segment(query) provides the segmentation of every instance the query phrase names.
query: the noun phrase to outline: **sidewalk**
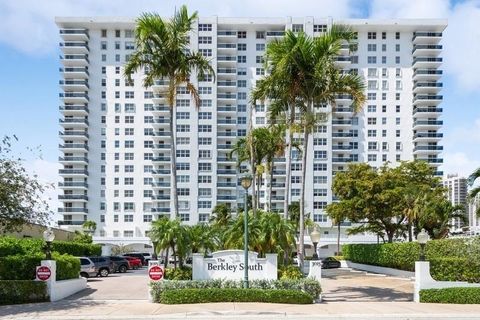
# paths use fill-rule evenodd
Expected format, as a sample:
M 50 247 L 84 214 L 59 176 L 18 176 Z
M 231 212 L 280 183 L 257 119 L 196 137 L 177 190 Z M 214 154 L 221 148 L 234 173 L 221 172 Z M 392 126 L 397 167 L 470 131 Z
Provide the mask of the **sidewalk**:
M 272 304 L 250 303 L 225 303 L 178 305 L 166 305 L 150 303 L 144 300 L 89 301 L 83 300 L 64 300 L 59 302 L 6 306 L 0 307 L 0 319 L 30 319 L 35 320 L 86 319 L 90 320 L 97 319 L 177 319 L 181 318 L 194 319 L 236 319 L 240 318 L 249 319 L 331 319 L 435 319 L 480 319 L 480 305 L 417 304 L 412 302 L 324 302 L 319 304 L 305 305 Z

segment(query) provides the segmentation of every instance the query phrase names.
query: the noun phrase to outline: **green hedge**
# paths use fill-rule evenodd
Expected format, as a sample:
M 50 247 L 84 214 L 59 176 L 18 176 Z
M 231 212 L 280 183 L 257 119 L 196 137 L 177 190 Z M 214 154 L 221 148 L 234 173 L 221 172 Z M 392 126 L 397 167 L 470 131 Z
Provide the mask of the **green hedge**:
M 453 287 L 455 288 L 433 289 L 425 289 L 420 291 L 420 302 L 429 303 L 438 303 L 461 304 L 480 304 L 480 288 L 466 287 Z
M 449 257 L 444 258 L 435 258 L 430 260 L 430 271 L 433 278 L 437 280 L 446 281 L 457 281 L 476 282 L 480 282 L 480 264 L 467 258 Z
M 186 289 L 222 289 L 229 288 L 240 289 L 244 286 L 242 281 L 225 280 L 217 279 L 215 280 L 202 280 L 180 281 L 171 281 L 167 280 L 158 282 L 151 283 L 151 291 L 154 302 L 162 302 L 162 294 L 167 291 Z M 304 292 L 309 295 L 312 301 L 318 298 L 321 292 L 321 288 L 320 284 L 317 280 L 310 278 L 302 278 L 304 279 L 278 280 L 252 280 L 248 282 L 251 289 L 276 290 L 291 290 Z
M 47 293 L 47 287 L 45 282 L 36 281 L 28 280 L 0 280 L 0 305 L 13 304 L 29 303 L 38 302 L 45 302 L 50 300 Z
M 191 280 L 192 278 L 192 269 L 188 267 L 184 267 L 182 268 L 166 268 L 165 271 L 165 279 L 168 280 Z
M 301 291 L 289 290 L 255 289 L 225 288 L 211 288 L 209 289 L 180 289 L 164 291 L 161 296 L 162 303 L 167 304 L 211 303 L 212 302 L 258 302 L 275 303 L 298 304 L 309 304 L 313 303 L 312 297 L 306 293 Z
M 0 257 L 3 257 L 13 255 L 27 255 L 39 253 L 44 253 L 44 241 L 41 239 L 26 238 L 22 239 L 11 237 L 0 237 Z M 52 251 L 62 254 L 69 254 L 75 256 L 97 256 L 101 255 L 101 246 L 96 244 L 88 244 L 69 241 L 52 241 Z
M 304 276 L 299 267 L 293 265 L 289 265 L 289 266 L 279 268 L 277 272 L 277 275 L 278 279 L 284 280 L 293 279 L 300 279 L 304 277 Z
M 41 260 L 45 259 L 44 254 L 35 254 L 31 255 L 15 255 L 4 257 L 0 257 L 0 280 L 31 280 L 35 279 L 36 266 L 40 266 Z M 53 258 L 56 262 L 57 268 L 56 280 L 63 280 L 77 278 L 79 277 L 80 267 L 80 261 L 78 258 L 68 255 L 61 255 L 57 253 L 53 253 Z

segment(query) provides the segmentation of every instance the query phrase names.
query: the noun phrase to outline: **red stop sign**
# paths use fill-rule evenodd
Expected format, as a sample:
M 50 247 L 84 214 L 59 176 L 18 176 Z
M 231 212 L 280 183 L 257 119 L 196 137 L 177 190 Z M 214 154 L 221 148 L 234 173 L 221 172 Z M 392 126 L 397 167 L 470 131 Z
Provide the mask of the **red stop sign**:
M 159 266 L 152 266 L 149 270 L 149 276 L 152 281 L 158 281 L 163 279 L 163 268 L 162 268 Z
M 44 281 L 48 280 L 51 276 L 51 271 L 49 267 L 47 266 L 39 266 L 41 267 L 37 267 L 36 274 L 38 280 Z

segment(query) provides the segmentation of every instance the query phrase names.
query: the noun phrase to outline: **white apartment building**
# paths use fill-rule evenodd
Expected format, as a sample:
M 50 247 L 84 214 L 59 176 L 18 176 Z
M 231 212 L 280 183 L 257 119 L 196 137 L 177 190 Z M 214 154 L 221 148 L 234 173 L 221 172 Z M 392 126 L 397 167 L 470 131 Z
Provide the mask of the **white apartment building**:
M 445 178 L 443 180 L 443 185 L 447 190 L 447 197 L 450 202 L 454 205 L 459 205 L 463 206 L 468 211 L 468 200 L 467 202 L 468 192 L 467 179 L 463 177 L 459 177 L 458 174 L 450 174 Z M 452 230 L 454 232 L 459 232 L 464 224 L 459 218 L 454 218 L 451 223 L 453 227 Z
M 442 33 L 446 26 L 446 20 L 337 20 L 308 17 L 291 18 L 238 18 L 202 17 L 196 23 L 190 38 L 190 48 L 208 57 L 216 71 L 216 80 L 191 78 L 198 86 L 202 101 L 197 110 L 185 89 L 180 89 L 176 104 L 177 161 L 180 219 L 189 224 L 208 221 L 212 208 L 218 203 L 229 203 L 234 211 L 245 195 L 238 183 L 238 171 L 233 160 L 226 157 L 237 137 L 245 136 L 251 120 L 256 127 L 266 125 L 268 105 L 250 106 L 249 92 L 265 72 L 262 65 L 265 49 L 269 42 L 283 36 L 285 30 L 302 31 L 313 37 L 320 35 L 334 23 L 351 25 L 358 34 L 358 51 L 349 53 L 347 46 L 338 58 L 338 65 L 346 71 L 364 76 L 368 100 L 362 112 L 353 114 L 349 96 L 339 96 L 334 113 L 329 106 L 318 106 L 329 115 L 326 124 L 318 126 L 310 144 L 306 186 L 307 190 L 306 209 L 322 229 L 323 237 L 319 245 L 325 250 L 336 241 L 336 229 L 324 211 L 326 205 L 335 199 L 331 191 L 332 179 L 336 172 L 345 170 L 349 162 L 367 162 L 377 167 L 388 161 L 393 165 L 400 160 L 423 159 L 438 168 L 441 164 L 441 95 Z M 134 85 L 129 85 L 122 76 L 124 64 L 134 48 L 134 18 L 59 17 L 55 19 L 60 31 L 61 69 L 61 153 L 60 163 L 64 166 L 60 171 L 63 207 L 59 208 L 64 218 L 58 225 L 78 226 L 88 219 L 97 222 L 95 241 L 107 244 L 150 244 L 147 235 L 151 221 L 172 211 L 170 180 L 170 141 L 168 135 L 168 109 L 158 93 L 163 84 L 161 80 L 151 88 L 142 87 L 142 74 L 134 75 Z M 283 158 L 276 161 L 272 200 L 274 210 L 283 211 L 286 163 Z M 301 162 L 292 154 L 291 201 L 297 201 L 300 195 Z M 346 237 L 343 233 L 349 226 L 342 226 L 342 242 L 378 240 L 362 236 Z M 266 202 L 267 186 L 261 186 L 262 203 Z

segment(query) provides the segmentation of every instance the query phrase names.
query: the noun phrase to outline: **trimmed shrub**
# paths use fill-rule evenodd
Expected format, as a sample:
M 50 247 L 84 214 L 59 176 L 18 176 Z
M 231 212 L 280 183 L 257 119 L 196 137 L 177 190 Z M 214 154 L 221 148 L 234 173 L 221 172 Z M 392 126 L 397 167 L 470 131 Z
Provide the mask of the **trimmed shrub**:
M 277 274 L 278 279 L 284 280 L 289 279 L 300 279 L 304 277 L 304 276 L 299 267 L 292 265 L 288 265 L 290 266 L 279 268 Z
M 19 239 L 11 237 L 0 237 L 0 257 L 3 257 L 13 255 L 29 255 L 43 252 L 44 243 L 42 239 L 35 239 L 29 238 L 23 239 Z M 88 244 L 69 241 L 52 241 L 52 251 L 62 254 L 69 254 L 75 256 L 96 256 L 101 255 L 101 246 L 96 244 Z
M 33 255 L 15 255 L 4 257 L 0 257 L 0 280 L 31 280 L 35 279 L 36 266 L 39 266 L 45 258 L 44 254 L 35 254 Z M 80 267 L 80 261 L 78 258 L 68 255 L 61 255 L 54 253 L 52 258 L 56 261 L 57 269 L 56 280 L 63 280 L 77 278 L 79 277 Z
M 207 303 L 216 302 L 257 302 L 276 303 L 299 304 L 311 304 L 313 301 L 311 297 L 306 293 L 301 291 L 289 290 L 255 289 L 225 288 L 210 288 L 208 289 L 180 289 L 164 291 L 161 296 L 161 302 L 165 304 Z
M 216 279 L 214 280 L 202 280 L 180 281 L 167 281 L 169 280 L 151 283 L 151 291 L 154 302 L 161 302 L 161 296 L 163 292 L 167 291 L 183 289 L 214 289 L 233 288 L 240 289 L 244 286 L 242 281 Z M 289 290 L 302 291 L 309 295 L 312 301 L 318 298 L 321 292 L 321 288 L 320 284 L 317 280 L 310 278 L 302 278 L 304 279 L 290 280 L 252 280 L 248 282 L 251 289 L 276 290 Z
M 192 278 L 192 269 L 188 267 L 184 267 L 182 268 L 166 268 L 165 271 L 165 279 L 168 280 L 191 280 Z
M 425 289 L 420 291 L 420 302 L 429 303 L 437 303 L 460 304 L 480 304 L 480 288 L 468 287 L 452 287 L 454 288 L 434 289 Z
M 430 260 L 430 271 L 433 278 L 437 280 L 446 281 L 457 281 L 476 282 L 480 282 L 480 265 L 479 263 L 466 258 L 450 257 L 444 258 L 436 258 Z
M 0 280 L 0 305 L 13 304 L 29 303 L 38 302 L 45 302 L 50 300 L 47 294 L 47 287 L 45 282 L 36 281 L 28 280 Z

